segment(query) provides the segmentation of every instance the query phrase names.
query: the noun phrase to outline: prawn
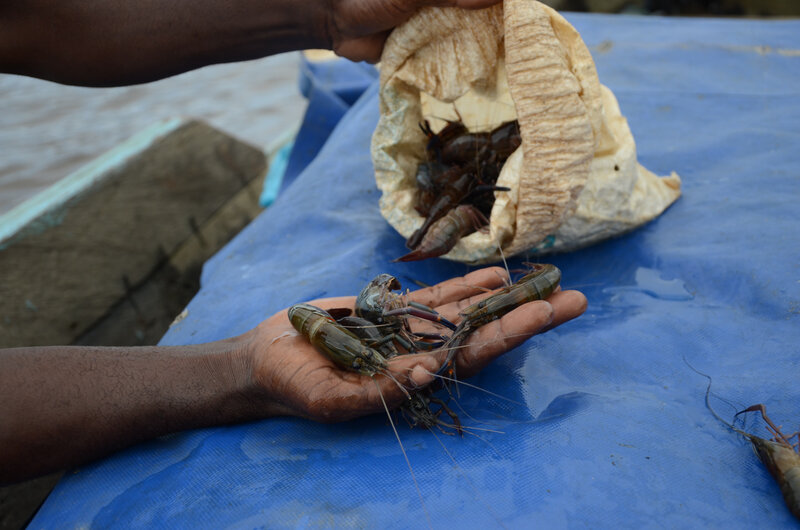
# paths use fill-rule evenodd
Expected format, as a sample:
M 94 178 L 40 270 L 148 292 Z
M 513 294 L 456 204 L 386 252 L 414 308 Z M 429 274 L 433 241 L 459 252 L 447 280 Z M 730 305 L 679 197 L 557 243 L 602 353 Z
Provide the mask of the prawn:
M 477 154 L 479 158 L 487 158 L 495 154 L 498 161 L 503 162 L 521 145 L 521 137 L 518 122 L 515 120 L 503 123 L 488 133 L 468 133 L 462 134 L 445 143 L 441 149 L 441 156 L 443 163 L 464 164 Z
M 749 440 L 757 456 L 768 470 L 780 487 L 785 503 L 794 516 L 800 519 L 800 455 L 795 447 L 800 445 L 800 431 L 788 436 L 784 435 L 781 431 L 770 419 L 763 404 L 757 404 L 740 411 L 736 415 L 754 411 L 759 411 L 773 436 L 772 440 L 761 438 L 736 428 L 728 423 L 729 427 Z M 795 445 L 789 441 L 794 437 L 798 437 L 799 442 Z
M 373 376 L 377 373 L 386 373 L 387 361 L 378 351 L 368 346 L 356 335 L 336 322 L 330 314 L 319 308 L 309 304 L 302 303 L 291 306 L 288 311 L 288 317 L 294 328 L 308 339 L 310 343 L 323 352 L 335 363 L 345 369 L 357 372 L 366 375 Z
M 427 119 L 418 125 L 428 139 L 426 150 L 429 160 L 436 160 L 441 161 L 441 152 L 443 148 L 455 139 L 465 134 L 468 134 L 468 130 L 464 124 L 459 121 L 453 121 L 447 120 L 447 125 L 438 133 L 434 133 Z
M 465 433 L 457 414 L 444 401 L 434 396 L 432 387 L 409 391 L 389 373 L 387 358 L 371 346 L 387 344 L 386 336 L 382 337 L 378 326 L 370 326 L 369 321 L 357 317 L 345 316 L 336 321 L 327 311 L 305 303 L 292 306 L 289 310 L 289 319 L 297 331 L 307 338 L 309 342 L 341 368 L 373 377 L 377 374 L 385 375 L 401 388 L 407 397 L 399 409 L 411 427 L 422 426 L 430 430 L 436 427 L 445 434 Z M 355 323 L 357 328 L 370 331 L 361 338 L 344 326 L 342 323 Z M 450 418 L 450 422 L 443 421 L 440 417 L 443 413 Z M 443 380 L 448 379 L 435 374 L 430 374 Z
M 461 204 L 475 205 L 484 216 L 488 216 L 495 198 L 487 192 L 498 191 L 511 191 L 507 188 L 494 185 L 507 158 L 521 145 L 521 137 L 517 120 L 506 122 L 488 132 L 470 133 L 461 121 L 447 121 L 447 125 L 438 133 L 434 133 L 427 121 L 420 124 L 421 129 L 428 139 L 426 150 L 427 161 L 420 163 L 416 177 L 419 192 L 415 209 L 425 218 L 422 224 L 406 241 L 406 246 L 414 252 L 421 246 L 431 247 L 431 242 L 442 238 L 441 232 L 431 239 L 424 239 L 431 228 Z M 421 259 L 439 256 L 449 251 L 456 243 L 448 241 L 451 236 L 457 242 L 460 237 L 453 229 L 452 217 L 446 222 L 449 227 L 447 244 L 434 245 L 434 254 L 424 248 L 413 257 L 402 261 Z M 463 231 L 475 223 L 462 222 L 457 231 Z M 463 212 L 456 216 L 463 217 Z
M 735 416 L 748 412 L 759 411 L 767 424 L 767 428 L 773 436 L 772 441 L 757 436 L 740 429 L 722 418 L 712 407 L 710 403 L 711 377 L 697 370 L 684 358 L 684 362 L 694 371 L 709 380 L 705 395 L 705 403 L 706 407 L 716 419 L 728 428 L 746 438 L 750 443 L 754 452 L 770 473 L 779 486 L 786 504 L 790 511 L 796 518 L 800 519 L 800 455 L 796 449 L 800 444 L 800 431 L 788 436 L 784 435 L 766 414 L 766 407 L 762 404 L 753 405 L 739 412 Z M 798 443 L 792 444 L 790 440 L 798 436 Z
M 379 274 L 366 285 L 356 298 L 355 311 L 357 316 L 378 325 L 383 327 L 384 335 L 396 341 L 404 348 L 410 352 L 416 351 L 417 347 L 426 347 L 428 344 L 415 339 L 421 336 L 412 332 L 404 316 L 412 316 L 431 321 L 453 330 L 457 327 L 431 308 L 411 301 L 407 302 L 404 296 L 393 292 L 402 289 L 400 282 L 395 277 L 388 274 Z M 421 335 L 422 338 L 444 339 L 439 336 Z
M 476 207 L 466 204 L 462 204 L 451 210 L 443 217 L 433 223 L 416 248 L 409 253 L 395 260 L 402 262 L 422 260 L 443 255 L 450 251 L 458 242 L 462 238 L 489 224 L 484 215 Z
M 387 360 L 400 354 L 393 341 L 391 335 L 386 335 L 381 332 L 380 328 L 368 320 L 360 317 L 347 315 L 336 320 L 337 323 L 357 336 L 367 345 L 378 350 Z
M 426 119 L 419 127 L 428 139 L 426 150 L 429 160 L 451 164 L 462 165 L 468 163 L 476 154 L 487 157 L 489 152 L 497 154 L 498 159 L 503 161 L 511 155 L 521 144 L 521 136 L 518 121 L 514 120 L 505 122 L 488 132 L 471 133 L 462 122 L 446 120 L 447 124 L 439 133 L 434 133 L 429 123 Z
M 433 223 L 438 220 L 468 197 L 476 185 L 477 179 L 476 174 L 468 168 L 454 166 L 439 176 L 438 195 L 431 203 L 426 217 L 423 223 L 406 241 L 406 246 L 411 249 L 415 249 L 420 243 L 422 239 Z
M 473 331 L 484 325 L 500 318 L 520 306 L 530 301 L 543 300 L 552 294 L 560 284 L 561 272 L 557 267 L 551 264 L 531 264 L 532 270 L 515 283 L 468 307 L 459 314 L 463 318 L 453 333 L 450 340 L 445 344 L 445 348 L 451 348 L 445 361 L 439 370 L 438 375 L 452 370 L 453 360 L 459 348 Z

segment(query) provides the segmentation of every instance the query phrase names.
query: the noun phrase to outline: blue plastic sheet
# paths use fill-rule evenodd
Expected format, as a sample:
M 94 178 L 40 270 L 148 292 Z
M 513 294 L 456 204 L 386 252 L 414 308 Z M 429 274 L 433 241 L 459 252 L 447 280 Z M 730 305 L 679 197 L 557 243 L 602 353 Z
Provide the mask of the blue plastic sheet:
M 66 475 L 34 520 L 32 527 L 290 527 L 427 527 L 489 527 L 797 527 L 777 487 L 744 440 L 714 419 L 703 403 L 707 380 L 692 371 L 684 360 L 713 377 L 712 405 L 727 420 L 747 405 L 765 403 L 772 417 L 792 430 L 800 424 L 799 345 L 800 341 L 800 176 L 800 22 L 675 19 L 568 14 L 594 53 L 601 80 L 615 91 L 637 141 L 640 162 L 657 173 L 680 172 L 685 195 L 656 221 L 627 235 L 575 253 L 547 258 L 562 269 L 564 287 L 584 290 L 590 303 L 583 317 L 525 343 L 470 381 L 511 401 L 464 387 L 459 401 L 464 424 L 492 429 L 477 436 L 449 437 L 400 425 L 400 434 L 419 483 L 424 509 L 387 420 L 379 415 L 332 426 L 286 417 L 178 434 L 145 443 Z M 466 266 L 437 259 L 415 264 L 389 263 L 404 252 L 403 240 L 380 217 L 369 152 L 370 136 L 379 115 L 374 84 L 344 117 L 313 162 L 272 206 L 205 266 L 200 294 L 189 304 L 187 317 L 166 334 L 163 344 L 199 343 L 242 333 L 284 306 L 316 297 L 353 294 L 376 273 L 389 271 L 410 287 L 412 278 L 431 283 L 468 272 Z M 760 420 L 752 414 L 745 428 L 765 437 Z
M 313 159 L 318 153 L 339 121 L 364 92 L 379 77 L 375 67 L 366 63 L 354 63 L 345 59 L 337 58 L 333 60 L 310 61 L 302 54 L 299 81 L 300 92 L 308 99 L 308 104 L 301 127 L 294 142 L 280 150 L 271 162 L 259 203 L 264 207 L 272 205 L 281 190 L 289 186 L 299 174 Z
M 366 63 L 355 63 L 342 59 L 313 62 L 303 57 L 300 70 L 299 89 L 308 101 L 305 115 L 290 155 L 284 175 L 282 189 L 286 189 L 316 156 L 339 121 L 367 88 L 377 79 L 378 73 L 375 67 Z

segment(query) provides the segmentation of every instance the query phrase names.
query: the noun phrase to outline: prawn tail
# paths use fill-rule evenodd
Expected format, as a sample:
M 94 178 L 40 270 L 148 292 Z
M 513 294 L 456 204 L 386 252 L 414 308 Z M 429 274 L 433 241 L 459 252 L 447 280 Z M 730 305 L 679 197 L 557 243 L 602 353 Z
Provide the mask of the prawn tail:
M 489 223 L 478 209 L 470 205 L 459 205 L 443 217 L 433 223 L 411 252 L 393 261 L 400 262 L 416 261 L 440 256 L 449 252 L 458 242 L 461 238 L 472 233 Z

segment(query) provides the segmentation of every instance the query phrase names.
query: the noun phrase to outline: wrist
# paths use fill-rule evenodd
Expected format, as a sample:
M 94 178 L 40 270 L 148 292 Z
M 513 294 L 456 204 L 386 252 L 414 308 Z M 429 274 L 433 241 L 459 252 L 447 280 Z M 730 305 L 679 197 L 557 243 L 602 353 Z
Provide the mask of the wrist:
M 317 47 L 321 49 L 334 50 L 338 33 L 335 14 L 335 2 L 338 0 L 316 0 L 316 16 L 311 26 L 311 30 L 316 36 L 319 42 Z
M 332 49 L 333 40 L 331 31 L 334 27 L 333 0 L 313 0 L 309 2 L 299 2 L 295 0 L 276 0 L 269 3 L 267 7 L 262 9 L 262 16 L 252 22 L 257 25 L 258 29 L 254 29 L 254 33 L 261 35 L 265 44 L 257 55 L 278 53 L 308 49 Z
M 209 372 L 218 389 L 219 402 L 218 406 L 224 415 L 211 424 L 231 423 L 256 420 L 280 414 L 280 409 L 270 392 L 261 384 L 256 375 L 258 355 L 256 336 L 251 332 L 236 338 L 215 343 L 214 349 L 221 348 L 222 354 L 218 356 L 212 355 L 209 365 Z

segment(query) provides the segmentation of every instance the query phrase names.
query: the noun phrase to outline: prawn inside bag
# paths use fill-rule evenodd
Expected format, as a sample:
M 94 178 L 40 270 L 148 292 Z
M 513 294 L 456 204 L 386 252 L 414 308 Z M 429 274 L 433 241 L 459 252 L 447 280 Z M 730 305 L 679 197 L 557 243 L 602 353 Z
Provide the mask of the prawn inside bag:
M 488 131 L 506 121 L 518 119 L 522 144 L 505 163 L 496 184 L 512 191 L 497 191 L 488 229 L 464 237 L 445 258 L 476 264 L 500 260 L 499 246 L 507 257 L 530 250 L 539 252 L 572 250 L 628 231 L 655 218 L 680 196 L 680 178 L 675 174 L 660 179 L 637 162 L 634 140 L 612 92 L 600 84 L 592 57 L 576 30 L 554 10 L 533 0 L 504 0 L 503 4 L 479 11 L 432 7 L 420 11 L 388 37 L 381 61 L 380 118 L 372 139 L 372 155 L 377 184 L 382 193 L 380 208 L 383 217 L 407 239 L 424 221 L 414 208 L 418 192 L 415 178 L 419 164 L 426 160 L 426 136 L 418 125 L 428 119 L 436 131 L 450 121 L 462 120 L 471 132 Z

